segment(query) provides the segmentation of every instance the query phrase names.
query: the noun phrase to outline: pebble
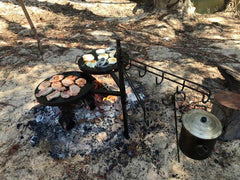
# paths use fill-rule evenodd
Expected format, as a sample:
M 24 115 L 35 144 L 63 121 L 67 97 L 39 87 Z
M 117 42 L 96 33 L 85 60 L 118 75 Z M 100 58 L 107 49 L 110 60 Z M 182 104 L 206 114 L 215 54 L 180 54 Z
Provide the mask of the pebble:
M 98 140 L 96 141 L 102 142 L 102 141 L 107 139 L 107 133 L 106 132 L 102 132 L 98 134 L 96 138 Z

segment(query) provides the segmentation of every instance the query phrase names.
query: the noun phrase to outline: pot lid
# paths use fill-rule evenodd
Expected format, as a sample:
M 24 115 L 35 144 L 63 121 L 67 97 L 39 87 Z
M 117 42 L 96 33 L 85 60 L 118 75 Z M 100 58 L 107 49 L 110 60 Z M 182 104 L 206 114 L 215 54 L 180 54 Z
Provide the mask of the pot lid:
M 192 110 L 185 114 L 184 114 L 182 119 L 183 125 L 191 134 L 199 138 L 204 139 L 214 139 L 220 136 L 222 132 L 222 127 L 221 123 L 218 118 L 211 113 L 208 112 L 203 110 L 197 109 L 193 110 Z

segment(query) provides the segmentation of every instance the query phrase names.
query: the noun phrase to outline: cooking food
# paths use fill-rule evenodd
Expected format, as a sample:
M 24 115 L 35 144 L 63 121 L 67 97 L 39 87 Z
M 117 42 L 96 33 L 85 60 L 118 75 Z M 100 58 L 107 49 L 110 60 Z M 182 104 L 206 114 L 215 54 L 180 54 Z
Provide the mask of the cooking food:
M 50 93 L 53 89 L 52 87 L 47 87 L 47 88 L 39 91 L 36 95 L 36 97 L 44 96 Z
M 77 96 L 77 95 L 80 91 L 80 87 L 74 84 L 75 85 L 71 85 L 69 88 L 70 94 L 72 96 Z
M 105 60 L 108 59 L 109 55 L 105 53 L 106 54 L 102 54 L 98 56 L 98 60 L 105 59 Z
M 73 76 L 71 75 L 67 77 L 62 80 L 62 84 L 65 86 L 69 86 L 73 84 L 74 84 L 74 80 L 78 78 L 77 76 Z
M 55 82 L 53 83 L 52 83 L 51 87 L 56 90 L 58 91 L 62 91 L 66 90 L 66 87 L 62 86 L 62 83 L 60 82 Z
M 79 78 L 75 80 L 75 82 L 79 87 L 83 87 L 86 83 L 86 80 L 83 78 Z
M 105 53 L 105 49 L 97 49 L 96 52 L 97 55 L 104 54 Z
M 117 59 L 115 58 L 109 58 L 108 61 L 109 64 L 115 64 L 117 61 Z
M 64 77 L 63 75 L 55 75 L 49 80 L 52 84 L 54 82 L 58 82 L 62 80 Z
M 38 88 L 39 90 L 43 90 L 47 88 L 51 85 L 51 82 L 47 81 L 43 81 L 39 86 Z
M 93 61 L 94 60 L 94 56 L 91 54 L 87 54 L 83 55 L 83 60 L 86 61 Z
M 53 99 L 54 99 L 60 96 L 61 93 L 58 91 L 56 90 L 46 96 L 47 100 L 50 101 Z
M 71 95 L 70 96 L 70 91 L 68 90 L 69 91 L 65 91 L 61 92 L 61 97 L 65 99 L 70 97 Z

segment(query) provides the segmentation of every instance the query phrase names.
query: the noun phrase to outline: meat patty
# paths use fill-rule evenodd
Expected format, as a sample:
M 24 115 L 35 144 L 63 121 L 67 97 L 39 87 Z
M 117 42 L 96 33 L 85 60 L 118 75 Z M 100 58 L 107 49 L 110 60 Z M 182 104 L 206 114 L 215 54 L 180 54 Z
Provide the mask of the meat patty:
M 80 87 L 76 85 L 72 85 L 69 87 L 70 95 L 73 96 L 77 96 L 80 91 Z
M 62 86 L 62 83 L 60 82 L 55 82 L 53 83 L 52 83 L 51 87 L 56 90 L 58 91 L 62 91 L 66 90 L 66 87 Z
M 54 99 L 60 96 L 60 92 L 59 91 L 55 91 L 51 93 L 46 96 L 47 100 L 50 101 L 53 99 Z
M 79 78 L 75 80 L 75 82 L 79 87 L 83 87 L 86 83 L 87 81 L 83 78 Z
M 54 75 L 49 81 L 52 83 L 61 81 L 64 77 L 64 75 Z
M 65 99 L 69 98 L 71 95 L 70 94 L 70 90 L 66 91 L 61 92 L 61 97 Z
M 62 84 L 65 86 L 69 86 L 73 84 L 74 84 L 74 80 L 78 78 L 79 77 L 71 75 L 67 77 L 62 80 Z
M 39 97 L 44 96 L 50 93 L 51 91 L 52 93 L 53 88 L 51 87 L 47 87 L 46 89 L 40 90 L 36 95 L 35 93 L 36 97 Z
M 51 85 L 51 82 L 49 81 L 43 81 L 38 87 L 39 90 L 43 90 L 47 88 Z

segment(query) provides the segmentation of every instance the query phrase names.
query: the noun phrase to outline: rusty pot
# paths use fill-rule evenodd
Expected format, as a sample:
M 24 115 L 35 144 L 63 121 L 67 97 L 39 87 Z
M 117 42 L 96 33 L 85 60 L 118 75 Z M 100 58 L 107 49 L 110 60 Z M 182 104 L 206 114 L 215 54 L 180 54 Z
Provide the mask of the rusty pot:
M 189 113 L 184 114 L 182 120 L 183 124 L 180 135 L 179 142 L 179 146 L 182 152 L 187 156 L 193 159 L 200 160 L 202 160 L 210 156 L 216 142 L 216 139 L 221 135 L 222 131 L 222 126 L 220 120 L 212 114 L 206 111 L 198 109 L 196 109 L 188 112 Z

